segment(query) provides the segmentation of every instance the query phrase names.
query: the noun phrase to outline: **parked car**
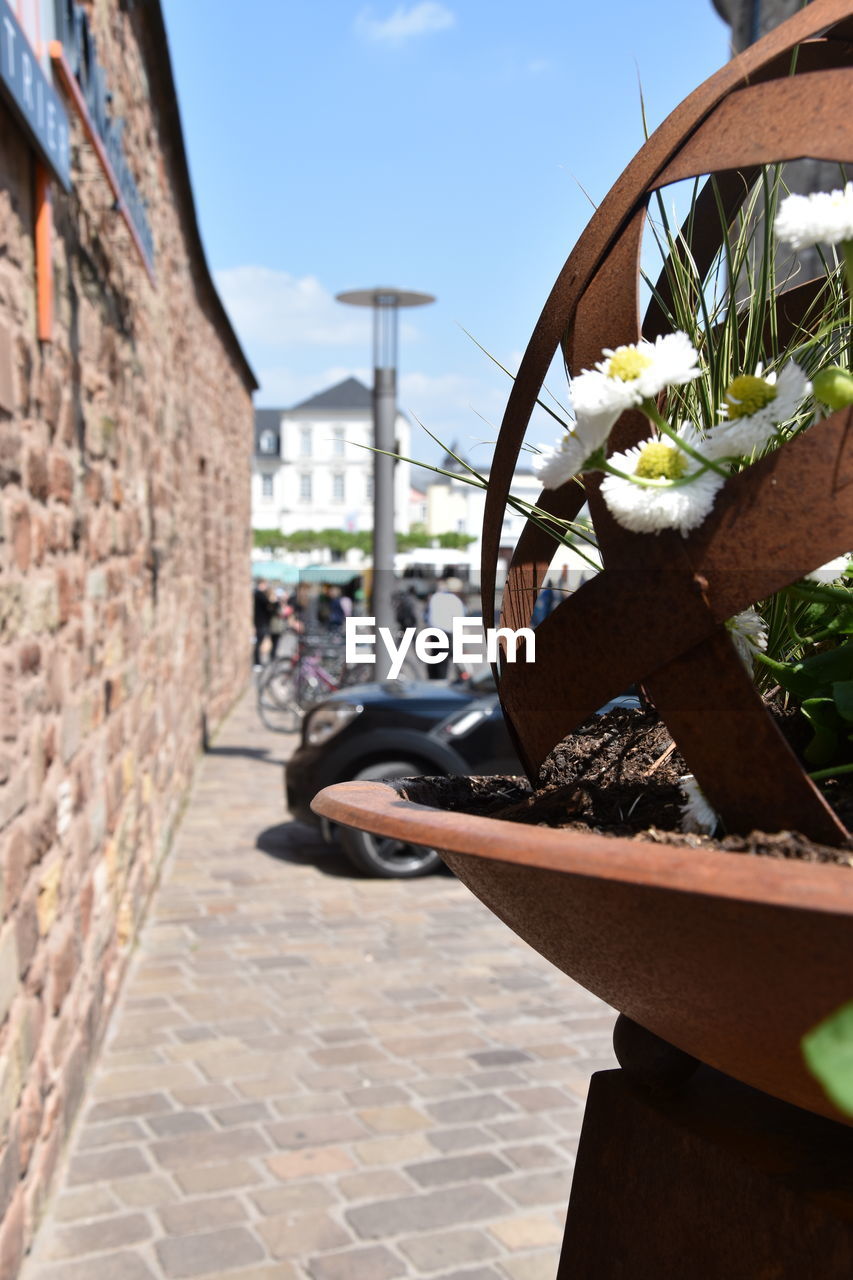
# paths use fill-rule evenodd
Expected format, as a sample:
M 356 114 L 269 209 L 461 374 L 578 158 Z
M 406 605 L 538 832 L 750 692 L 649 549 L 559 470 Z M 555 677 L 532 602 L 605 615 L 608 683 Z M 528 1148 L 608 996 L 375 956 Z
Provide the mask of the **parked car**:
M 372 683 L 342 689 L 309 711 L 303 723 L 301 743 L 284 768 L 287 805 L 294 818 L 320 826 L 326 838 L 338 840 L 353 863 L 368 875 L 408 879 L 437 869 L 441 863 L 435 851 L 385 840 L 367 833 L 343 829 L 333 832 L 309 810 L 314 795 L 324 787 L 343 780 L 369 780 L 420 775 L 518 772 L 520 767 L 505 726 L 489 669 L 485 668 L 468 680 L 446 683 L 441 681 Z
M 510 737 L 488 667 L 465 682 L 393 682 L 369 684 L 342 689 L 308 712 L 303 723 L 301 744 L 284 767 L 287 805 L 294 818 L 318 826 L 328 841 L 338 841 L 353 864 L 366 875 L 389 878 L 410 878 L 431 872 L 443 865 L 436 851 L 348 828 L 334 828 L 317 818 L 309 808 L 313 797 L 325 786 L 348 780 L 373 780 L 435 774 L 518 774 L 523 772 Z M 601 713 L 617 705 L 638 706 L 637 697 L 630 693 L 607 703 Z

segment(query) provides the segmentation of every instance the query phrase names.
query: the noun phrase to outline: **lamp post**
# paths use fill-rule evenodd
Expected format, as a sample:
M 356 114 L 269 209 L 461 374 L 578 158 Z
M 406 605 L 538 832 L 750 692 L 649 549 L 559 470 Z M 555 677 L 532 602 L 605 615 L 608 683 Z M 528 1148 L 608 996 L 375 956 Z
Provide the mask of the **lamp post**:
M 374 372 L 373 405 L 374 452 L 373 461 L 373 562 L 372 611 L 377 627 L 383 626 L 395 631 L 396 623 L 393 602 L 393 580 L 396 545 L 394 506 L 394 469 L 398 319 L 399 308 L 427 305 L 435 300 L 433 295 L 384 287 L 349 291 L 337 294 L 337 300 L 346 304 L 373 308 L 373 352 Z M 377 646 L 377 679 L 387 678 L 389 658 L 384 646 Z

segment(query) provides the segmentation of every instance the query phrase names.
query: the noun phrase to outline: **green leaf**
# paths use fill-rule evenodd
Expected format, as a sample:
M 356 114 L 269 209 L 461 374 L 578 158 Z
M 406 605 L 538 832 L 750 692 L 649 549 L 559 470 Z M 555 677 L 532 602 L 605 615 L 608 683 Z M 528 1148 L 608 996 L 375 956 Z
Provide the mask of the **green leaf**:
M 853 643 L 848 642 L 834 649 L 819 653 L 795 665 L 794 670 L 800 672 L 816 682 L 828 684 L 838 681 L 853 679 Z
M 853 680 L 834 682 L 832 686 L 832 695 L 838 713 L 845 721 L 853 722 Z
M 804 752 L 805 760 L 812 766 L 819 767 L 827 765 L 832 761 L 838 745 L 839 729 L 839 718 L 834 701 L 830 698 L 810 698 L 802 703 L 801 710 L 812 728 L 813 736 Z
M 843 1006 L 806 1034 L 801 1041 L 801 1048 L 807 1068 L 821 1084 L 828 1097 L 839 1110 L 853 1116 L 853 1001 Z

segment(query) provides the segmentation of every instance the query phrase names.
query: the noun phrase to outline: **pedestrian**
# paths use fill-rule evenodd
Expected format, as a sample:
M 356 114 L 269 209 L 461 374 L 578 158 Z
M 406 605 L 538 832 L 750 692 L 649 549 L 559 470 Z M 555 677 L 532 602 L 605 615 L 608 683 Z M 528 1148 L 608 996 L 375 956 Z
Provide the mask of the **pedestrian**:
M 266 579 L 260 577 L 255 584 L 253 595 L 253 622 L 255 634 L 254 655 L 254 671 L 260 670 L 262 664 L 261 657 L 261 648 L 265 639 L 271 635 L 270 623 L 278 608 L 269 595 L 269 585 Z
M 439 582 L 436 590 L 427 602 L 425 621 L 427 627 L 443 632 L 447 640 L 447 653 L 440 663 L 428 664 L 428 677 L 433 680 L 444 679 L 448 674 L 452 641 L 453 620 L 457 617 L 464 617 L 466 612 L 461 596 L 464 586 L 458 578 L 451 577 Z
M 339 633 L 343 627 L 347 614 L 344 608 L 341 588 L 337 586 L 331 586 L 328 592 L 328 612 L 327 623 L 329 631 L 335 634 Z M 351 605 L 349 599 L 347 603 Z

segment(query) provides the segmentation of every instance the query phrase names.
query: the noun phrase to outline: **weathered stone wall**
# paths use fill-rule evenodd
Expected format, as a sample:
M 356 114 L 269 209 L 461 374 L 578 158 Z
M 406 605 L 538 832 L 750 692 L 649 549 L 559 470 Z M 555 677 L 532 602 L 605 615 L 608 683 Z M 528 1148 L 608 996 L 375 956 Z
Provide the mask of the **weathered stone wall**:
M 0 409 L 0 1184 L 0 1276 L 14 1277 L 80 1099 L 86 1071 L 105 1025 L 145 903 L 173 829 L 201 743 L 203 717 L 215 724 L 243 685 L 249 663 L 249 477 L 252 419 L 248 370 L 213 298 L 209 278 L 188 228 L 193 215 L 173 195 L 184 162 L 171 102 L 151 100 L 150 6 L 120 7 L 118 0 L 103 0 L 89 9 L 124 131 L 129 162 L 148 206 L 157 250 L 155 286 L 142 268 L 97 162 L 73 113 L 74 192 L 54 192 L 56 321 L 53 344 L 36 341 L 32 189 L 35 158 L 5 107 L 0 104 L 0 398 L 11 401 Z

